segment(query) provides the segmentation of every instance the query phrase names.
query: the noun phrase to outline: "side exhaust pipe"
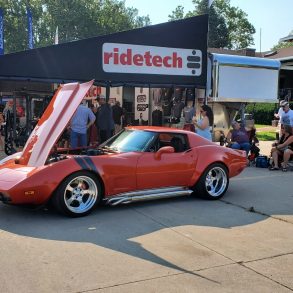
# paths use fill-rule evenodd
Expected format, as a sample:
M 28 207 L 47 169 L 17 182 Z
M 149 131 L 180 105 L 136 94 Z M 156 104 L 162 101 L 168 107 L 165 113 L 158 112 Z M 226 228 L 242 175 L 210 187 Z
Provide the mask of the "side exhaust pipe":
M 194 192 L 192 190 L 180 187 L 172 187 L 170 188 L 154 189 L 135 192 L 125 193 L 116 196 L 106 200 L 106 204 L 112 205 L 113 206 L 121 204 L 126 204 L 134 202 L 145 201 L 159 199 L 176 197 L 189 195 Z

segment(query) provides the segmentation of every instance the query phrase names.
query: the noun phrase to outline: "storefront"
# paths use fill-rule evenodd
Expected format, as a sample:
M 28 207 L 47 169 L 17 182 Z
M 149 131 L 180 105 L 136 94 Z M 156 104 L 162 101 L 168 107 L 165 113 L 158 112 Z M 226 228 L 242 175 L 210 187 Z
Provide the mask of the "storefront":
M 7 92 L 13 93 L 13 98 L 17 99 L 16 94 L 17 90 L 16 81 L 24 83 L 22 93 L 26 93 L 22 101 L 15 99 L 15 106 L 18 101 L 29 113 L 33 111 L 28 103 L 35 105 L 42 97 L 51 96 L 58 84 L 77 81 L 81 82 L 94 79 L 95 87 L 89 95 L 89 99 L 94 98 L 102 93 L 106 95 L 111 104 L 118 100 L 125 109 L 127 114 L 127 124 L 175 124 L 180 122 L 179 112 L 186 107 L 193 107 L 200 97 L 203 100 L 206 86 L 207 66 L 207 50 L 208 16 L 203 15 L 182 20 L 145 27 L 138 29 L 56 45 L 0 56 L 0 92 L 6 92 L 3 87 L 3 83 L 10 82 L 12 86 Z M 28 90 L 32 84 L 37 84 L 43 89 L 38 92 L 47 93 L 34 96 L 37 100 L 28 97 L 32 97 L 32 91 Z M 33 119 L 34 113 L 31 113 L 27 121 Z M 49 92 L 42 90 L 49 86 Z M 2 95 L 4 103 L 7 95 Z M 16 116 L 16 106 L 13 112 Z M 33 109 L 39 108 L 34 105 Z

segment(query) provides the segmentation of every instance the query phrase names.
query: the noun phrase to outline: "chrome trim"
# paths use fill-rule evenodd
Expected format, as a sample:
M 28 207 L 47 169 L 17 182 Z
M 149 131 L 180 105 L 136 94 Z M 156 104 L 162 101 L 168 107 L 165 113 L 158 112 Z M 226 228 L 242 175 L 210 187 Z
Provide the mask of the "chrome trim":
M 226 64 L 219 64 L 220 66 L 225 67 L 234 67 L 247 68 L 262 69 L 275 70 L 279 70 L 280 68 L 273 67 L 269 66 L 260 66 L 245 64 L 233 64 L 228 63 Z
M 236 55 L 218 54 L 212 53 L 213 60 L 218 62 L 220 66 L 226 65 L 227 66 L 239 66 L 250 67 L 267 68 L 279 70 L 281 65 L 280 61 L 275 59 L 271 59 L 265 58 L 256 57 L 242 56 Z
M 152 200 L 157 199 L 184 196 L 190 195 L 193 191 L 187 188 L 183 187 L 167 187 L 169 188 L 151 189 L 143 190 L 125 193 L 119 194 L 115 196 L 110 197 L 112 198 L 105 199 L 107 205 L 108 204 L 114 206 L 120 204 L 125 204 L 133 202 Z
M 213 84 L 212 95 L 214 96 L 218 96 L 218 92 L 219 78 L 219 65 L 217 61 L 215 60 L 213 63 L 213 72 L 212 70 L 213 78 Z
M 292 65 L 290 66 L 291 65 L 288 66 L 282 65 L 281 70 L 293 70 L 293 66 Z
M 76 214 L 81 214 L 86 212 L 90 210 L 95 204 L 97 200 L 98 196 L 98 190 L 97 186 L 95 182 L 91 177 L 85 176 L 77 176 L 70 181 L 65 188 L 63 196 L 65 205 L 68 210 Z
M 225 171 L 220 167 L 213 167 L 207 174 L 205 180 L 205 188 L 208 193 L 213 197 L 217 197 L 222 195 L 226 188 L 228 183 L 227 175 Z M 242 150 L 243 154 L 241 155 L 246 156 L 246 155 Z
M 278 99 L 260 99 L 238 98 L 232 98 L 214 97 L 209 97 L 209 100 L 213 102 L 243 102 L 248 103 L 246 102 L 259 103 L 277 103 L 278 101 Z

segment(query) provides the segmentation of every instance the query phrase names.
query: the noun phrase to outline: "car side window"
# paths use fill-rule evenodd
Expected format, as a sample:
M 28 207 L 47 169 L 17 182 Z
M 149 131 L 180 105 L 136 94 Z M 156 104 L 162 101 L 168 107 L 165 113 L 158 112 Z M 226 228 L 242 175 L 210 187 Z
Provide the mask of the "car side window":
M 168 146 L 172 146 L 174 149 L 176 154 L 177 153 L 178 153 L 186 151 L 189 147 L 188 148 L 187 136 L 182 134 L 172 133 L 163 133 L 159 135 L 159 143 L 160 147 Z
M 153 153 L 158 151 L 160 147 L 159 140 L 160 139 L 156 139 L 150 146 L 148 150 L 148 152 L 153 152 Z

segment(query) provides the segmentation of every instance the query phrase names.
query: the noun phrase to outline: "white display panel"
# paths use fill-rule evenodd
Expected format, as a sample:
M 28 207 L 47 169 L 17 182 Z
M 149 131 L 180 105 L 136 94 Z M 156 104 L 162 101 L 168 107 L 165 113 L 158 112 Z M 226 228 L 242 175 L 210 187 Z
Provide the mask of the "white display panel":
M 149 117 L 149 88 L 145 88 L 137 87 L 135 89 L 135 119 L 147 121 Z
M 279 70 L 260 68 L 254 68 L 234 66 L 228 66 L 220 65 L 219 67 L 218 92 L 215 98 L 216 101 L 228 101 L 235 102 L 239 101 L 252 102 L 277 102 Z

